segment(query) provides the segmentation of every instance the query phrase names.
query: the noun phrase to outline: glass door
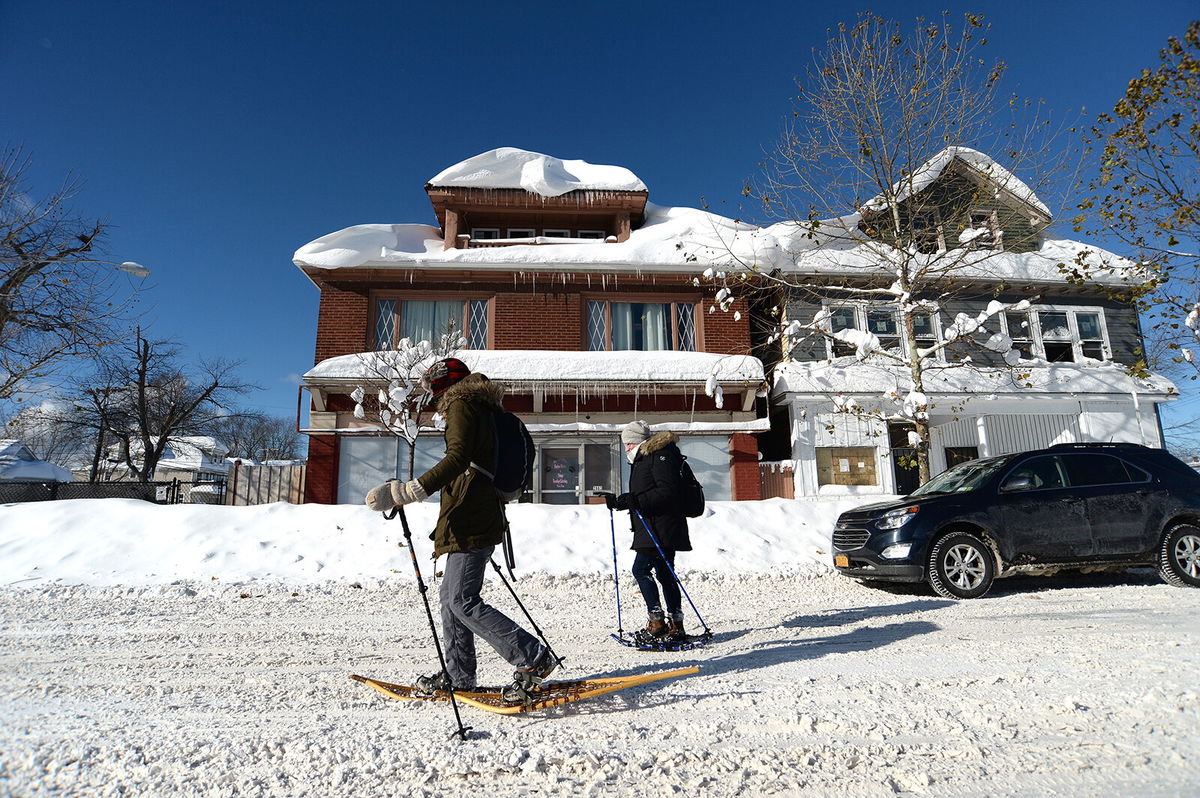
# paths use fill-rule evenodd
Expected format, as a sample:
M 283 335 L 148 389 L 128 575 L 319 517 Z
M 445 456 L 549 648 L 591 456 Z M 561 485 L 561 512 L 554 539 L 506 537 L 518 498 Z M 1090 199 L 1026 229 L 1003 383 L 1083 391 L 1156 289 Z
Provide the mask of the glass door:
M 539 451 L 538 502 L 549 504 L 569 504 L 602 503 L 603 499 L 591 495 L 598 491 L 619 493 L 617 450 L 611 442 L 600 443 L 583 441 L 575 444 L 554 444 L 543 446 Z
M 548 504 L 580 504 L 580 455 L 579 446 L 574 447 L 546 447 L 541 450 L 541 473 L 540 482 L 541 502 Z

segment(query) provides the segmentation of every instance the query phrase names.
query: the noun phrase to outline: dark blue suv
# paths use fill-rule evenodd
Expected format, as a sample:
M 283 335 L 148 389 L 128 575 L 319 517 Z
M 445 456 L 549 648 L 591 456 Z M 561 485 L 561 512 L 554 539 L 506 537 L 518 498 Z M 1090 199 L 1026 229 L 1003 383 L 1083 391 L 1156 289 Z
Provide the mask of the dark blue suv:
M 960 599 L 982 597 L 996 578 L 1017 573 L 1050 573 L 1062 569 L 1156 566 L 1163 579 L 1172 585 L 1200 587 L 1200 474 L 1164 450 L 1129 444 L 1062 444 L 1047 449 L 970 461 L 944 471 L 904 499 L 861 507 L 840 515 L 832 536 L 835 569 L 848 576 L 870 581 L 928 582 L 939 595 Z

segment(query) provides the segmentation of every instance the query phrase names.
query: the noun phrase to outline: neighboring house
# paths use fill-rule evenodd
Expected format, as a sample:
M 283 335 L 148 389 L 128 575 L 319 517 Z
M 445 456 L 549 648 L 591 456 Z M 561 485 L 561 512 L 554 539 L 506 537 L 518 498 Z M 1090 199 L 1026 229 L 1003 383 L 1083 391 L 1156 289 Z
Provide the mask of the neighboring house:
M 226 479 L 229 469 L 227 458 L 229 447 L 211 436 L 184 436 L 169 440 L 150 481 L 168 481 L 176 479 L 184 483 L 221 482 Z M 128 470 L 120 460 L 110 459 L 110 471 L 107 478 L 111 480 L 128 479 Z M 132 455 L 135 461 L 140 460 L 140 446 Z
M 796 497 L 833 493 L 907 493 L 917 486 L 909 422 L 897 409 L 912 387 L 910 373 L 870 351 L 900 347 L 910 333 L 923 348 L 944 340 L 952 328 L 974 332 L 935 359 L 925 385 L 931 429 L 930 465 L 933 474 L 964 460 L 1079 441 L 1131 442 L 1162 447 L 1157 405 L 1177 397 L 1173 384 L 1159 376 L 1131 377 L 1125 367 L 1136 362 L 1142 341 L 1135 310 L 1108 297 L 1100 286 L 1068 282 L 1058 265 L 1071 265 L 1081 250 L 1110 269 L 1101 279 L 1119 287 L 1123 271 L 1135 266 L 1097 247 L 1048 235 L 1049 211 L 1025 186 L 987 156 L 964 148 L 950 148 L 918 170 L 917 190 L 904 199 L 898 216 L 910 231 L 915 253 L 951 264 L 937 292 L 914 298 L 929 301 L 929 311 L 916 317 L 911 333 L 899 322 L 895 304 L 863 298 L 862 290 L 894 281 L 874 232 L 880 205 L 869 201 L 855 214 L 821 224 L 817 238 L 795 225 L 776 225 L 764 231 L 779 243 L 779 267 L 792 282 L 825 287 L 823 291 L 791 290 L 785 298 L 786 319 L 839 334 L 838 341 L 817 333 L 786 340 L 784 358 L 773 370 L 772 404 L 785 410 Z M 1030 307 L 989 314 L 991 302 L 1009 304 L 1031 299 Z
M 21 440 L 7 439 L 0 439 L 0 481 L 45 482 L 73 482 L 74 478 L 69 470 L 49 462 L 37 459 L 29 448 Z
M 467 343 L 455 356 L 508 387 L 505 405 L 528 424 L 538 447 L 531 501 L 564 504 L 593 502 L 592 490 L 619 491 L 628 468 L 618 430 L 635 417 L 679 433 L 682 449 L 711 499 L 759 499 L 757 434 L 768 427 L 755 408 L 765 382 L 762 363 L 750 355 L 749 313 L 740 299 L 720 313 L 714 289 L 697 282 L 694 248 L 754 229 L 697 209 L 657 207 L 647 202 L 648 188 L 627 169 L 565 160 L 506 147 L 473 157 L 438 174 L 425 187 L 438 224 L 361 225 L 333 233 L 299 248 L 293 261 L 320 290 L 315 366 L 302 377 L 311 398 L 306 499 L 315 503 L 359 503 L 372 484 L 409 473 L 407 444 L 354 414 L 353 390 L 371 380 L 371 352 L 390 349 L 401 340 L 436 340 L 452 319 Z M 432 429 L 417 442 L 415 472 L 419 474 L 443 454 L 442 436 Z

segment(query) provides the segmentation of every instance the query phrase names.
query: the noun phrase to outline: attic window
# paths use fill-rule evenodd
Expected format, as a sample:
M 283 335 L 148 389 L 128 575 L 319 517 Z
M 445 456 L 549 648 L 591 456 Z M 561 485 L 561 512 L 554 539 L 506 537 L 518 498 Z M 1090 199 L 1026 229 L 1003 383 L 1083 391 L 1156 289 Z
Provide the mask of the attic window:
M 1002 248 L 1002 232 L 999 227 L 995 211 L 987 209 L 974 209 L 969 212 L 969 225 L 959 235 L 959 243 L 973 250 L 998 250 Z
M 918 251 L 927 254 L 935 254 L 945 250 L 940 215 L 936 208 L 925 208 L 912 211 L 910 219 L 912 242 Z

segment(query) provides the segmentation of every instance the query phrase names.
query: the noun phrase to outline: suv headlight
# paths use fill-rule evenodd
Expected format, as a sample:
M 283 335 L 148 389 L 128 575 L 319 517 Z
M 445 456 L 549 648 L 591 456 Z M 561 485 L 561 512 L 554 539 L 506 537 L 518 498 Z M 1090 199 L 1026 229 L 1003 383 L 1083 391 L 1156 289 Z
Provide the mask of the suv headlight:
M 910 506 L 908 507 L 891 510 L 881 515 L 876 521 L 876 525 L 879 529 L 888 530 L 899 528 L 908 522 L 919 510 L 919 506 Z

